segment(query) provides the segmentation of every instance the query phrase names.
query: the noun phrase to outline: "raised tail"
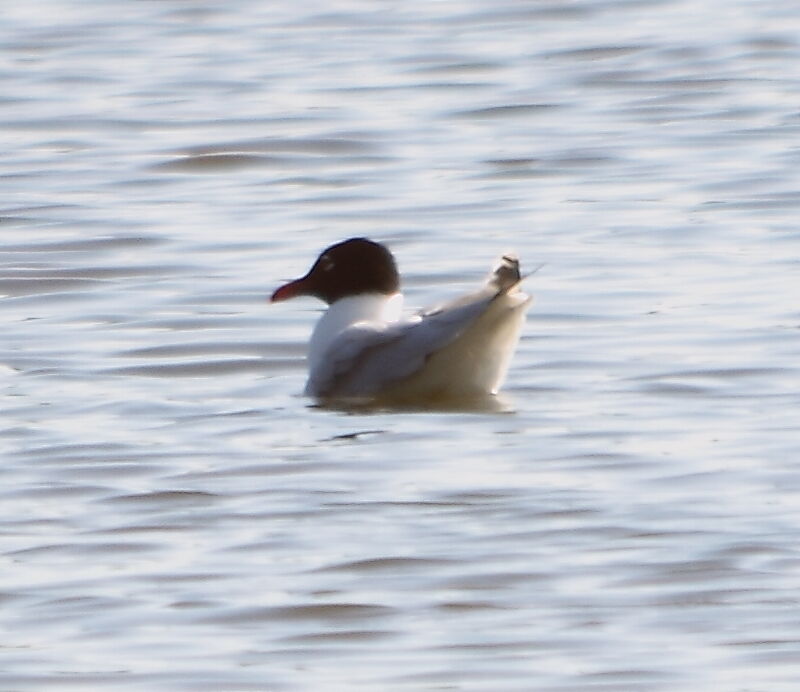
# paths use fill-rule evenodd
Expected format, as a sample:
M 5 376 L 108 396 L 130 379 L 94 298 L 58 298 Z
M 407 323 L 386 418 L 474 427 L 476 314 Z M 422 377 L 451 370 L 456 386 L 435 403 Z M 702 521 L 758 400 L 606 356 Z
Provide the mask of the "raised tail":
M 520 283 L 523 277 L 521 275 L 519 261 L 515 255 L 510 254 L 506 254 L 501 257 L 499 265 L 495 268 L 489 280 L 489 284 L 495 288 L 500 293 L 507 293 Z
M 514 254 L 505 254 L 500 259 L 499 265 L 495 268 L 488 281 L 488 285 L 495 289 L 499 295 L 511 292 L 518 287 L 520 283 L 530 276 L 538 271 L 544 264 L 539 265 L 526 275 L 521 275 L 519 259 Z

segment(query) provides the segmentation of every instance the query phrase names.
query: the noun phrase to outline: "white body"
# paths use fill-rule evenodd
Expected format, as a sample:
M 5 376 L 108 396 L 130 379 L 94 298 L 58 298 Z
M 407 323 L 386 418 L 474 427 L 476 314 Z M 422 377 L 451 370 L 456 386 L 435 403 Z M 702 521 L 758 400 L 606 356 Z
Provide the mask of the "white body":
M 361 322 L 385 324 L 397 322 L 401 317 L 403 306 L 403 296 L 399 292 L 390 296 L 379 294 L 369 294 L 344 298 L 331 305 L 317 322 L 310 340 L 308 357 L 310 373 L 318 369 L 323 361 L 326 351 L 335 337 L 348 327 Z
M 321 398 L 337 397 L 372 398 L 407 402 L 495 394 L 502 384 L 519 337 L 530 297 L 516 290 L 516 285 L 501 290 L 490 282 L 482 291 L 436 310 L 401 321 L 402 295 L 369 294 L 341 299 L 329 307 L 316 326 L 311 339 L 309 357 L 310 371 L 305 394 Z

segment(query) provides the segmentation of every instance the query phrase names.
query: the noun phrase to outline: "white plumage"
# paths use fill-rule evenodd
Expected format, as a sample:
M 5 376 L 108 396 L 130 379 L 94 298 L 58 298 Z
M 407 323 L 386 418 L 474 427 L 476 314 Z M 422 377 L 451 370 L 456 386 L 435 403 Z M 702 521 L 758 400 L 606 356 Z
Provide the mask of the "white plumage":
M 378 399 L 382 401 L 411 403 L 495 394 L 503 383 L 531 298 L 518 290 L 520 281 L 519 267 L 516 258 L 505 256 L 484 287 L 478 292 L 407 319 L 400 319 L 403 299 L 400 292 L 367 291 L 335 298 L 314 328 L 309 347 L 309 375 L 305 393 L 316 398 Z M 278 290 L 272 300 L 279 300 L 302 293 L 321 294 L 323 289 L 309 290 L 307 285 L 324 266 L 324 280 L 334 274 L 328 262 L 336 263 L 337 249 L 346 242 L 325 251 L 307 276 Z

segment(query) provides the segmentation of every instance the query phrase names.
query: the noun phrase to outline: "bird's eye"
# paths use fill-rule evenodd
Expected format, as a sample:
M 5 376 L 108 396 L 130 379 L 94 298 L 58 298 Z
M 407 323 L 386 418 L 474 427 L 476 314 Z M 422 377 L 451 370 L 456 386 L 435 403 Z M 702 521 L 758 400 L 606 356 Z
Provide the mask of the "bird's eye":
M 320 267 L 322 271 L 327 272 L 333 269 L 334 263 L 332 259 L 326 255 L 321 257 L 320 262 Z

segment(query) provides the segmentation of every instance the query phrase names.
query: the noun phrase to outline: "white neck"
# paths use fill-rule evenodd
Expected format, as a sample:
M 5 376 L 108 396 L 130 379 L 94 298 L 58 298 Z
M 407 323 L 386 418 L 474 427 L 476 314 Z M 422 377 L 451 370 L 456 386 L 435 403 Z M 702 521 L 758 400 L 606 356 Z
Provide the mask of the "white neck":
M 332 339 L 346 328 L 360 322 L 370 322 L 387 323 L 399 321 L 403 306 L 403 297 L 401 293 L 388 294 L 371 293 L 339 299 L 329 307 L 316 324 L 309 343 L 309 366 L 313 370 L 323 356 Z

